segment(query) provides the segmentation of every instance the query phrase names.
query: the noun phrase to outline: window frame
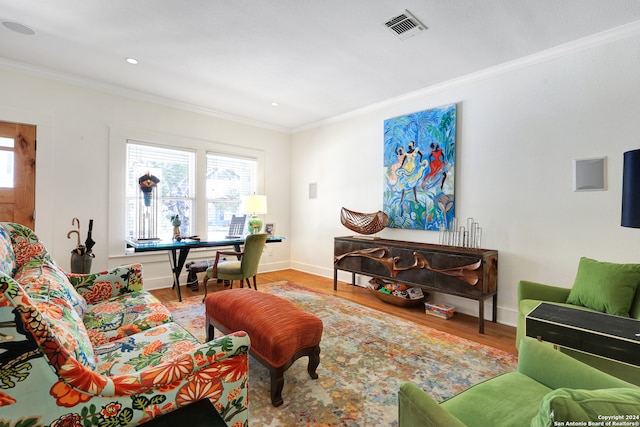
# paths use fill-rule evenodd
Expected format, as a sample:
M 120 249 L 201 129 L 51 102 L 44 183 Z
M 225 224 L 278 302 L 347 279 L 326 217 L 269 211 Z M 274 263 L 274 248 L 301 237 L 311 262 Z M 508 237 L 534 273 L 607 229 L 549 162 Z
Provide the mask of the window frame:
M 125 145 L 126 152 L 125 161 L 128 169 L 130 160 L 129 146 L 147 147 L 153 149 L 171 151 L 183 154 L 187 156 L 189 187 L 189 197 L 183 197 L 155 195 L 161 200 L 170 201 L 185 201 L 192 211 L 188 224 L 183 224 L 181 231 L 192 236 L 197 228 L 196 215 L 193 214 L 198 212 L 198 205 L 196 195 L 197 173 L 196 162 L 197 164 L 197 154 L 195 150 L 182 147 L 176 147 L 157 144 L 128 139 Z M 127 218 L 129 211 L 126 207 L 130 204 L 136 205 L 140 199 L 139 190 L 136 188 L 131 194 L 128 179 L 125 180 L 125 238 L 138 238 L 135 234 L 136 228 L 135 223 L 138 218 L 136 216 L 137 209 L 134 208 L 133 218 Z M 163 215 L 162 204 L 159 207 L 157 222 L 157 237 L 166 238 L 171 235 L 172 228 L 169 223 L 169 220 Z M 154 172 L 154 170 L 158 168 L 150 167 L 151 173 L 155 175 L 159 175 L 161 185 L 164 178 L 162 173 Z M 127 223 L 128 219 L 133 221 L 132 229 L 127 230 Z M 136 175 L 145 173 L 142 169 L 136 172 Z
M 256 194 L 258 183 L 257 173 L 259 164 L 258 159 L 253 157 L 242 156 L 226 153 L 222 153 L 215 151 L 210 151 L 206 153 L 206 160 L 207 158 L 205 177 L 209 175 L 209 157 L 212 156 L 229 159 L 234 159 L 240 161 L 253 162 L 253 176 L 247 193 L 240 191 L 239 197 L 240 199 L 245 195 Z M 205 187 L 206 195 L 205 199 L 207 216 L 206 224 L 208 233 L 209 230 L 209 205 L 215 199 L 209 198 L 208 187 Z M 228 224 L 226 230 L 218 230 L 218 232 L 228 232 Z M 236 215 L 242 215 L 242 212 L 238 211 Z M 231 218 L 224 218 L 226 219 L 231 220 Z M 204 185 L 207 185 L 206 180 Z
M 235 145 L 209 140 L 181 135 L 176 135 L 140 129 L 117 127 L 110 127 L 109 143 L 109 176 L 108 191 L 109 195 L 108 212 L 108 256 L 115 266 L 122 262 L 131 262 L 130 256 L 151 257 L 151 253 L 127 254 L 124 217 L 125 210 L 126 172 L 126 144 L 128 140 L 179 149 L 190 149 L 196 152 L 196 187 L 195 196 L 196 200 L 206 200 L 206 173 L 199 173 L 206 170 L 206 154 L 211 153 L 253 159 L 257 160 L 256 183 L 256 194 L 265 194 L 265 153 L 264 149 L 248 147 L 239 142 Z M 207 209 L 196 208 L 195 218 L 193 220 L 196 225 L 195 233 L 206 238 L 207 234 Z M 126 261 L 121 258 L 128 258 Z

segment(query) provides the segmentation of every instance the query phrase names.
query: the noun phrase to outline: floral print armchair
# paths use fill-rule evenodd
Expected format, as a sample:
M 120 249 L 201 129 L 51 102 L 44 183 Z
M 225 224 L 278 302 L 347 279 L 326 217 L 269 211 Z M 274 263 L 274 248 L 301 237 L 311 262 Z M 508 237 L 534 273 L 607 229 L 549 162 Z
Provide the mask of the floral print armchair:
M 138 264 L 89 275 L 67 274 L 60 269 L 34 233 L 20 224 L 0 223 L 0 426 L 7 427 L 84 427 L 97 426 L 112 427 L 137 425 L 199 400 L 209 399 L 229 426 L 238 427 L 248 426 L 247 387 L 249 337 L 242 331 L 202 344 L 172 319 L 171 315 L 157 299 L 142 289 L 142 266 Z

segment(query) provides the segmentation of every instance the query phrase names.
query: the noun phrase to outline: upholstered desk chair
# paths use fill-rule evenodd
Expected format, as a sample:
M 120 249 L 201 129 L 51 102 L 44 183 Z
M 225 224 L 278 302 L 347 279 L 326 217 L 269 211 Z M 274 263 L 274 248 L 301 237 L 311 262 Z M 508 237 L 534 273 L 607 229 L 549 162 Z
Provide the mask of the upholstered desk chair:
M 268 235 L 264 233 L 260 234 L 252 234 L 247 236 L 245 242 L 242 252 L 228 251 L 217 251 L 215 260 L 213 266 L 207 269 L 203 282 L 206 298 L 207 292 L 207 283 L 209 279 L 216 278 L 219 280 L 229 280 L 232 288 L 234 280 L 239 280 L 242 288 L 244 280 L 250 288 L 251 286 L 249 279 L 253 277 L 253 286 L 257 291 L 256 277 L 259 263 Z M 237 257 L 237 260 L 223 260 L 223 256 Z

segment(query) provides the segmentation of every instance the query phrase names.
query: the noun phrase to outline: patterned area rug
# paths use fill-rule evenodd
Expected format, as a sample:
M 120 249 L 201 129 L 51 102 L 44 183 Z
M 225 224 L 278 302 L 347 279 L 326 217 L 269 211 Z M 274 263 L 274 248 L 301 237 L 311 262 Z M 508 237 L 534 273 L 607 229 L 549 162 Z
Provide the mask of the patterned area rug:
M 259 291 L 273 294 L 289 300 L 302 309 L 321 318 L 324 326 L 321 348 L 321 361 L 317 371 L 320 377 L 313 381 L 306 372 L 307 358 L 301 358 L 286 372 L 283 393 L 284 404 L 276 409 L 271 404 L 269 394 L 269 371 L 254 360 L 250 359 L 249 385 L 250 389 L 249 402 L 250 426 L 397 426 L 397 392 L 402 381 L 413 381 L 435 399 L 441 401 L 477 383 L 502 373 L 516 370 L 517 359 L 514 355 L 420 325 L 329 295 L 284 281 L 259 286 Z M 200 295 L 167 305 L 177 321 L 202 341 L 205 337 L 204 306 Z

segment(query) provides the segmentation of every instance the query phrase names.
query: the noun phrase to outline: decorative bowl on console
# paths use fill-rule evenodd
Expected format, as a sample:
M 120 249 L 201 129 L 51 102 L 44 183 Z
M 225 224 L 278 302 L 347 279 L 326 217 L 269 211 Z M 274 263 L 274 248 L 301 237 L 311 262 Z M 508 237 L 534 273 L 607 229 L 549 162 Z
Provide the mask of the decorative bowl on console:
M 366 235 L 374 234 L 382 230 L 388 225 L 389 219 L 387 214 L 382 211 L 374 212 L 376 213 L 363 213 L 352 211 L 343 207 L 341 211 L 341 223 L 347 228 L 355 232 Z
M 403 283 L 395 282 L 387 282 L 381 279 L 373 278 L 369 281 L 369 285 L 367 288 L 372 294 L 383 302 L 402 307 L 409 307 L 423 304 L 425 296 L 421 289 L 416 287 L 409 287 Z

